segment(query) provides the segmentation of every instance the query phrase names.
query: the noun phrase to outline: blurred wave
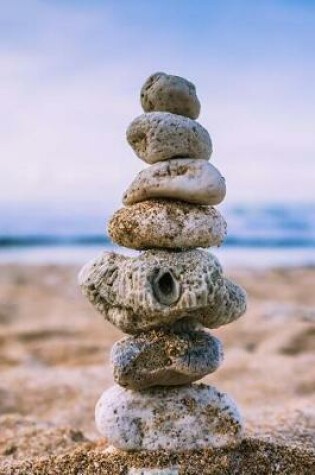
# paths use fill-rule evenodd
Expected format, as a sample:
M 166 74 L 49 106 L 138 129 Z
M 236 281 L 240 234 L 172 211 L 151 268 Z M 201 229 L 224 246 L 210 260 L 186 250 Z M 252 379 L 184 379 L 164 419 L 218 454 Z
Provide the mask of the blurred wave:
M 304 206 L 299 205 L 273 206 L 246 206 L 225 207 L 222 212 L 228 222 L 228 235 L 224 243 L 225 246 L 249 247 L 315 247 L 315 206 L 310 205 Z M 60 211 L 46 213 L 38 211 L 22 213 L 18 216 L 14 214 L 2 214 L 0 225 L 0 247 L 28 247 L 66 245 L 73 246 L 78 245 L 82 246 L 105 245 L 110 243 L 110 239 L 105 234 L 105 220 L 88 212 L 84 214 L 67 213 Z
M 4 236 L 0 237 L 0 248 L 17 247 L 26 247 L 69 246 L 85 246 L 105 245 L 110 243 L 109 238 L 100 235 L 82 236 L 60 236 L 56 235 L 46 236 L 31 236 Z
M 29 261 L 33 256 L 40 255 L 42 260 L 52 258 L 54 251 L 65 258 L 71 254 L 76 256 L 76 261 L 81 252 L 82 260 L 86 249 L 107 249 L 115 247 L 105 233 L 106 224 L 103 218 L 105 212 L 100 212 L 94 209 L 83 212 L 81 208 L 76 212 L 63 209 L 48 211 L 42 208 L 24 210 L 1 210 L 0 233 L 0 260 L 14 260 L 15 256 L 19 258 L 28 252 Z M 234 250 L 245 259 L 251 262 L 255 260 L 255 255 L 254 251 L 265 250 L 269 252 L 269 256 L 274 255 L 273 260 L 277 259 L 277 252 L 281 250 L 283 254 L 283 262 L 285 263 L 286 252 L 295 258 L 294 262 L 300 263 L 298 256 L 303 255 L 303 264 L 315 264 L 315 206 L 311 204 L 307 205 L 262 205 L 222 206 L 221 211 L 228 224 L 228 235 L 223 245 L 222 250 L 231 256 Z
M 87 246 L 108 245 L 112 243 L 107 236 L 96 235 L 94 236 L 75 236 L 71 237 L 49 236 L 14 236 L 0 237 L 0 248 L 29 247 L 81 246 Z M 311 248 L 315 247 L 315 242 L 313 238 L 287 237 L 270 237 L 266 238 L 233 236 L 228 236 L 224 242 L 224 246 L 238 247 L 265 248 L 275 247 L 284 248 Z

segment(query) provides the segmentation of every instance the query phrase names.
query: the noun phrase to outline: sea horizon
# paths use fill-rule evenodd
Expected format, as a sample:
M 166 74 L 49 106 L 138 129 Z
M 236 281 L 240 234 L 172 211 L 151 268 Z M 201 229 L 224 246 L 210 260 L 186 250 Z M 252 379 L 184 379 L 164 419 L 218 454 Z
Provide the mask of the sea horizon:
M 103 250 L 114 250 L 119 252 L 133 254 L 134 252 L 114 245 L 106 234 L 106 224 L 110 215 L 102 210 L 88 207 L 74 211 L 66 208 L 47 209 L 39 206 L 10 207 L 1 210 L 0 237 L 0 263 L 69 264 L 82 264 L 88 258 Z M 311 204 L 267 204 L 248 204 L 226 205 L 219 208 L 227 222 L 228 227 L 226 239 L 220 248 L 211 248 L 210 251 L 217 255 L 228 266 L 262 267 L 267 266 L 315 266 L 315 206 Z

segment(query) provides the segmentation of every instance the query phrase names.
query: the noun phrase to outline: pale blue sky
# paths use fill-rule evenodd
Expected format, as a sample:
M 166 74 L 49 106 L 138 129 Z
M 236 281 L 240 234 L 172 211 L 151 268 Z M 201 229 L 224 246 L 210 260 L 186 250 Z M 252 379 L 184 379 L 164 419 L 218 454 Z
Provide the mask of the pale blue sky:
M 74 206 L 97 201 L 109 210 L 119 205 L 124 190 L 137 172 L 145 166 L 133 153 L 125 139 L 125 131 L 130 121 L 140 113 L 139 90 L 147 75 L 160 70 L 185 76 L 195 83 L 203 107 L 199 120 L 209 131 L 214 143 L 213 163 L 227 179 L 227 202 L 310 202 L 314 196 L 315 156 L 315 2 L 294 0 L 210 1 L 165 0 L 159 1 L 115 0 L 11 0 L 0 5 L 0 150 L 1 170 L 0 199 L 2 203 L 45 203 Z

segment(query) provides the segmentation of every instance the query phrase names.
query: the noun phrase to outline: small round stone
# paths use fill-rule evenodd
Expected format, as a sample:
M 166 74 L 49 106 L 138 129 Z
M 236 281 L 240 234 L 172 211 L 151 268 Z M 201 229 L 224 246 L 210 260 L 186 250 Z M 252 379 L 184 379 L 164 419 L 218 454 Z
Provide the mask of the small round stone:
M 177 452 L 210 448 L 234 447 L 240 442 L 242 435 L 242 420 L 236 405 L 227 394 L 219 392 L 216 388 L 202 384 L 184 386 L 170 387 L 157 387 L 137 392 L 117 386 L 111 388 L 104 392 L 96 406 L 95 415 L 96 424 L 99 431 L 106 439 L 108 443 L 118 449 L 127 451 L 144 450 L 150 451 L 165 450 Z
M 150 112 L 142 115 L 136 118 L 130 125 L 127 130 L 127 138 L 128 142 L 138 157 L 150 164 L 160 161 L 176 158 L 189 158 L 209 160 L 212 152 L 212 143 L 208 132 L 199 123 L 188 118 L 165 112 Z
M 119 210 L 115 212 L 108 225 L 108 232 L 113 241 L 122 246 L 139 250 L 152 248 L 175 249 L 190 249 L 188 248 L 219 246 L 222 242 L 226 234 L 226 222 L 219 212 L 215 208 L 208 206 L 191 204 L 178 201 L 171 201 L 170 200 L 147 200 Z
M 176 322 L 184 318 L 193 319 L 208 328 L 215 328 L 232 322 L 240 317 L 246 311 L 246 294 L 242 288 L 223 276 L 223 272 L 219 262 L 211 253 L 198 249 L 180 252 L 174 252 L 162 250 L 148 250 L 135 257 L 130 257 L 112 252 L 105 252 L 85 265 L 79 274 L 79 282 L 83 293 L 97 310 L 116 327 L 129 334 L 136 334 L 164 326 L 171 326 Z
M 157 72 L 149 77 L 144 84 L 141 90 L 140 96 L 141 100 L 141 104 L 145 112 L 158 111 L 165 111 L 195 119 L 199 116 L 200 110 L 200 103 L 196 94 L 196 88 L 191 82 L 179 76 L 169 75 L 162 72 Z
M 223 351 L 221 342 L 204 330 L 191 325 L 184 324 L 185 320 L 168 329 L 158 329 L 143 333 L 137 336 L 126 337 L 116 343 L 112 349 L 111 356 L 115 380 L 119 385 L 136 390 L 140 390 L 154 386 L 169 386 L 189 384 L 215 371 L 223 360 Z
M 174 159 L 160 162 L 159 162 L 141 171 L 129 187 L 123 198 L 124 205 L 130 205 L 153 198 L 167 198 L 179 200 L 191 203 L 211 205 L 216 205 L 223 201 L 226 193 L 226 189 L 225 180 L 217 169 L 207 161 L 196 159 Z

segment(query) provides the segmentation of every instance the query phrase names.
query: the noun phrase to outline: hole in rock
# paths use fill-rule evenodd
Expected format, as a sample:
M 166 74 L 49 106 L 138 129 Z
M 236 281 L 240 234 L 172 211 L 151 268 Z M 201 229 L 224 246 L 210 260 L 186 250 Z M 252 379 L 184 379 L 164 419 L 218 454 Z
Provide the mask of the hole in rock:
M 173 293 L 174 288 L 174 284 L 172 276 L 169 272 L 165 272 L 162 277 L 159 279 L 158 284 L 162 293 L 166 294 L 164 295 L 169 295 Z
M 180 286 L 178 282 L 175 278 L 173 274 L 170 270 L 164 270 L 159 270 L 153 282 L 153 288 L 156 299 L 161 303 L 165 305 L 169 305 L 173 304 L 177 302 L 180 296 Z

